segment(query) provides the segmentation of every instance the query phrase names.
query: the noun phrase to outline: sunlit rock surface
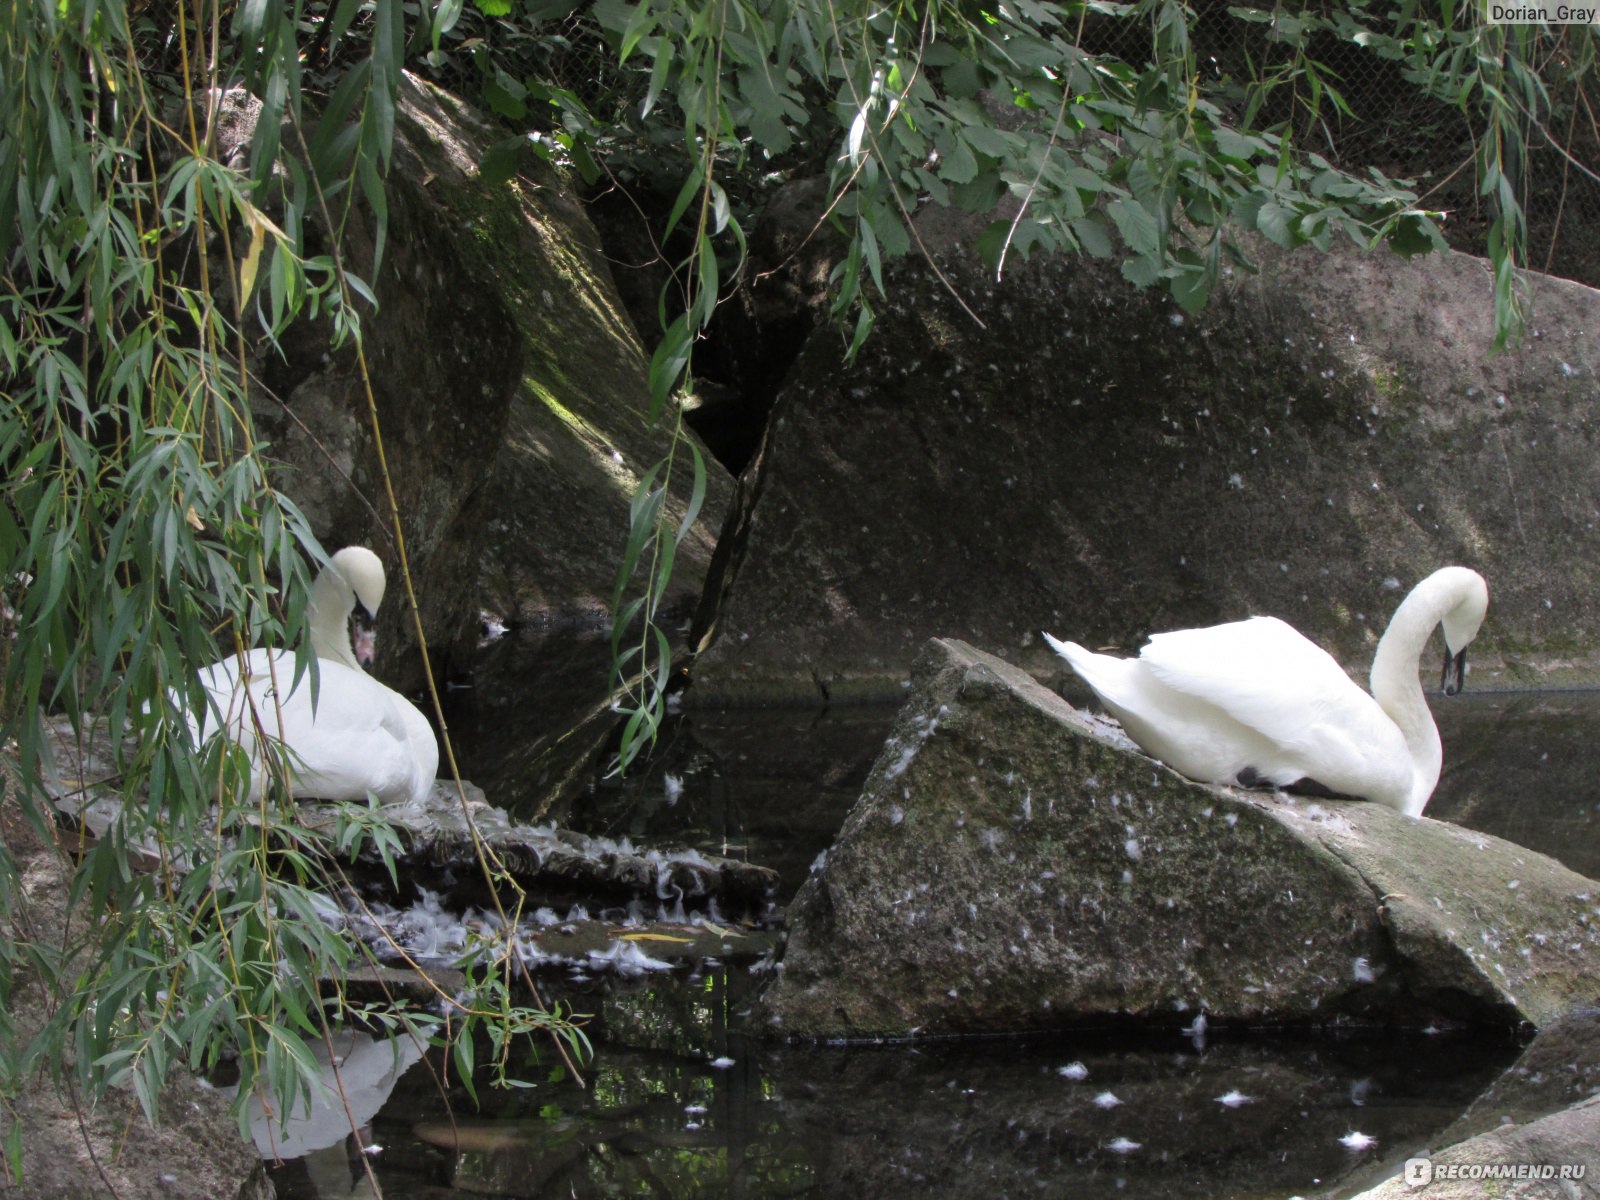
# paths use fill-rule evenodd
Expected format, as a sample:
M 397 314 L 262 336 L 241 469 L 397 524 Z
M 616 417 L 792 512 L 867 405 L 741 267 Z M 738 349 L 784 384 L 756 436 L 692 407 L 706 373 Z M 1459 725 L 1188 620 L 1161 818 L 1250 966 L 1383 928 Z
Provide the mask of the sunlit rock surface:
M 1600 1197 L 1600 1097 L 1527 1123 L 1509 1125 L 1477 1136 L 1429 1156 L 1425 1172 L 1412 1176 L 1401 1174 L 1359 1195 L 1353 1200 L 1394 1200 L 1422 1195 L 1431 1200 L 1476 1200 L 1488 1196 L 1516 1197 L 1522 1200 L 1561 1200 Z
M 388 185 L 389 229 L 380 272 L 371 272 L 371 225 L 357 210 L 346 256 L 379 297 L 378 315 L 363 309 L 369 399 L 352 347 L 331 347 L 326 323 L 302 322 L 259 354 L 254 401 L 262 432 L 286 467 L 277 485 L 300 505 L 329 549 L 357 541 L 371 545 L 389 566 L 391 594 L 382 614 L 379 673 L 404 691 L 422 680 L 410 608 L 405 599 L 372 412 L 376 412 L 424 627 L 441 678 L 470 654 L 485 602 L 501 619 L 601 622 L 628 535 L 628 502 L 641 476 L 670 450 L 670 419 L 648 427 L 647 355 L 621 309 L 606 261 L 582 206 L 556 171 L 530 154 L 510 179 L 486 181 L 479 167 L 504 135 L 459 98 L 406 74 L 400 85 L 393 168 Z M 707 502 L 679 545 L 670 601 L 686 607 L 697 597 L 732 484 L 708 456 Z M 674 524 L 682 519 L 692 477 L 685 448 L 665 508 Z
M 1459 561 L 1483 572 L 1494 600 L 1473 654 L 1481 683 L 1600 680 L 1599 543 L 1593 497 L 1600 482 L 1594 339 L 1600 324 L 1600 292 L 1564 280 L 1528 275 L 1534 326 L 1518 349 L 1492 356 L 1492 272 L 1482 260 L 1459 254 L 1405 261 L 1388 252 L 1288 253 L 1250 244 L 1262 270 L 1230 275 L 1201 313 L 1185 313 L 1163 292 L 1132 288 L 1113 265 L 1082 259 L 1011 261 L 1002 282 L 960 248 L 971 229 L 924 229 L 943 278 L 916 255 L 891 269 L 871 340 L 850 366 L 832 328 L 813 334 L 785 381 L 758 460 L 741 484 L 743 510 L 725 535 L 700 631 L 716 638 L 696 668 L 691 705 L 892 692 L 928 636 L 955 636 L 1034 670 L 1054 670 L 1038 629 L 1089 644 L 1135 647 L 1152 631 L 1278 614 L 1361 672 L 1404 590 L 1434 568 Z M 783 209 L 805 231 L 819 214 Z
M 1134 750 L 1113 726 L 1078 712 L 1019 670 L 957 641 L 934 641 L 919 660 L 913 692 L 836 844 L 817 865 L 789 910 L 790 936 L 780 980 L 764 999 L 772 1032 L 800 1036 L 843 1037 L 1039 1029 L 1124 1017 L 1194 1028 L 1194 1021 L 1308 1024 L 1360 1021 L 1423 1026 L 1446 1021 L 1539 1025 L 1600 997 L 1600 885 L 1506 841 L 1365 803 L 1283 798 L 1196 785 Z

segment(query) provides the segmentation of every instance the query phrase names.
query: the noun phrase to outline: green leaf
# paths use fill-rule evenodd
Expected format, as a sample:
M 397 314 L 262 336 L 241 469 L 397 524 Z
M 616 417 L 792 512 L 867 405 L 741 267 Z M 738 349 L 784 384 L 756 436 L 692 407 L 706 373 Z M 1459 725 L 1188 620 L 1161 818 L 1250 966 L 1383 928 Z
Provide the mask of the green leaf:
M 747 121 L 752 134 L 769 155 L 776 156 L 788 152 L 795 142 L 786 122 L 786 109 L 767 60 L 763 57 L 760 61 L 738 72 L 739 92 L 749 107 Z
M 1185 311 L 1192 314 L 1201 311 L 1205 306 L 1211 289 L 1212 279 L 1208 272 L 1202 269 L 1182 271 L 1173 277 L 1170 284 L 1173 297 Z
M 700 195 L 707 178 L 697 162 L 684 179 L 664 226 L 663 236 L 670 236 L 689 207 Z
M 675 540 L 681 543 L 691 530 L 702 508 L 707 488 L 707 472 L 703 456 L 697 444 L 690 440 L 687 444 L 692 456 L 693 476 L 691 488 L 684 515 L 679 524 Z
M 478 166 L 480 180 L 491 186 L 498 186 L 515 177 L 521 169 L 528 146 L 527 138 L 520 134 L 497 141 L 489 146 Z
M 453 30 L 459 19 L 464 6 L 464 0 L 438 0 L 431 26 L 432 49 L 436 54 L 440 49 L 441 36 Z M 509 12 L 509 0 L 504 1 Z M 487 12 L 486 15 L 496 15 Z
M 623 30 L 618 55 L 618 63 L 625 63 L 643 38 L 654 30 L 656 23 L 656 14 L 653 4 L 642 2 L 631 6 L 616 6 L 627 14 L 627 24 Z M 597 16 L 601 14 L 597 5 Z
M 967 142 L 958 137 L 938 135 L 935 140 L 940 152 L 939 176 L 950 184 L 966 184 L 976 179 L 978 172 L 978 162 Z
M 969 212 L 986 213 L 993 209 L 1007 192 L 1007 186 L 998 171 L 991 168 L 983 168 L 975 179 L 952 188 L 952 201 L 961 209 Z
M 1445 241 L 1437 226 L 1429 214 L 1418 211 L 1406 211 L 1396 218 L 1387 238 L 1388 243 L 1395 252 L 1405 257 L 1410 257 L 1434 251 L 1442 251 L 1447 248 Z
M 985 125 L 971 125 L 962 130 L 961 139 L 979 153 L 997 159 L 1005 159 L 1011 156 L 1017 148 L 1018 143 L 1015 136 Z
M 652 67 L 645 95 L 640 105 L 640 117 L 648 117 L 654 110 L 661 94 L 669 81 L 674 60 L 675 42 L 668 38 L 652 38 L 647 44 L 653 56 Z
M 947 95 L 960 99 L 979 97 L 985 85 L 984 72 L 976 61 L 969 59 L 961 59 L 940 71 L 940 81 Z
M 1069 227 L 1083 250 L 1093 257 L 1103 259 L 1111 257 L 1114 247 L 1109 232 L 1097 214 L 1091 214 L 1070 222 Z
M 651 395 L 650 418 L 653 423 L 665 408 L 666 400 L 677 386 L 690 358 L 693 337 L 688 314 L 681 314 L 666 329 L 652 356 L 648 373 Z
M 1256 213 L 1255 228 L 1276 245 L 1286 248 L 1293 246 L 1297 241 L 1293 226 L 1297 214 L 1270 199 L 1262 203 Z
M 1161 249 L 1159 230 L 1154 217 L 1142 204 L 1132 200 L 1118 199 L 1107 205 L 1107 211 L 1125 242 L 1134 253 L 1143 256 L 1157 255 Z
M 1150 287 L 1162 279 L 1162 268 L 1155 260 L 1144 257 L 1132 257 L 1124 260 L 1119 272 L 1130 282 L 1140 287 Z

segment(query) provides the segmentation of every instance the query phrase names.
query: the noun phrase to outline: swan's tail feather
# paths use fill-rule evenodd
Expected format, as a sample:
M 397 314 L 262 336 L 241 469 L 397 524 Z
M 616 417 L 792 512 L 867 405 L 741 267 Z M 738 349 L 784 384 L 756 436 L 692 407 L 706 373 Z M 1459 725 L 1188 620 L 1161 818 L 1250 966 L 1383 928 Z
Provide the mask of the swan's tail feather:
M 1044 632 L 1045 638 L 1053 650 L 1066 660 L 1070 667 L 1125 724 L 1123 709 L 1139 709 L 1140 679 L 1138 673 L 1138 660 L 1122 659 L 1092 651 L 1074 642 L 1063 641 Z
M 1041 631 L 1042 635 L 1051 648 L 1077 670 L 1076 659 L 1091 653 L 1075 643 L 1060 640 L 1045 631 Z
M 1116 662 L 1102 655 L 1097 654 L 1074 642 L 1060 640 L 1045 632 L 1041 631 L 1049 646 L 1067 662 L 1071 669 L 1093 688 L 1098 691 L 1100 687 L 1099 679 L 1106 673 L 1097 666 L 1102 661 Z

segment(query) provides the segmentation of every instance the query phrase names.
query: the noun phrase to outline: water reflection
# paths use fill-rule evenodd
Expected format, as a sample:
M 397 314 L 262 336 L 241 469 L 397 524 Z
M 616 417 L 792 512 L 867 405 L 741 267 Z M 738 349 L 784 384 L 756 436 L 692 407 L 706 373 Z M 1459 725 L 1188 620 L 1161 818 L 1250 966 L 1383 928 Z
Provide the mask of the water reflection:
M 1173 1198 L 1230 1194 L 1285 1195 L 1322 1188 L 1363 1173 L 1390 1174 L 1460 1112 L 1516 1055 L 1509 1042 L 1438 1038 L 1216 1038 L 1198 1048 L 1179 1035 L 1001 1039 L 907 1046 L 791 1047 L 751 1041 L 737 1033 L 738 1014 L 754 983 L 746 971 L 717 969 L 686 981 L 563 996 L 595 1013 L 591 1033 L 599 1049 L 585 1088 L 547 1057 L 524 1065 L 532 1086 L 515 1091 L 481 1090 L 478 1111 L 460 1089 L 443 1097 L 420 1071 L 409 1075 L 374 1125 L 374 1138 L 387 1148 L 376 1164 L 385 1197 L 463 1194 L 563 1198 L 644 1194 L 673 1197 L 1110 1195 Z M 276 1179 L 284 1197 L 315 1195 L 291 1167 Z M 1340 1141 L 1355 1131 L 1375 1140 L 1372 1150 L 1354 1154 Z
M 1279 1196 L 1353 1186 L 1397 1173 L 1399 1161 L 1428 1145 L 1516 1056 L 1513 1044 L 1485 1037 L 1231 1035 L 1197 1048 L 1173 1033 L 862 1047 L 782 1046 L 744 1037 L 739 1020 L 762 977 L 737 962 L 633 983 L 551 980 L 549 994 L 594 1017 L 588 1031 L 598 1050 L 585 1087 L 546 1057 L 525 1064 L 529 1088 L 500 1092 L 481 1084 L 478 1109 L 461 1087 L 442 1094 L 423 1071 L 410 1073 L 374 1122 L 384 1196 L 607 1197 L 634 1193 L 670 1197 L 1117 1195 L 1170 1199 L 1221 1194 Z M 604 641 L 508 641 L 494 650 L 473 691 L 455 694 L 450 722 L 466 774 L 518 814 L 641 843 L 660 838 L 778 868 L 785 903 L 856 798 L 894 714 L 887 708 L 685 714 L 671 721 L 652 762 L 622 782 L 601 777 L 612 721 L 602 704 L 608 649 Z M 1590 763 L 1600 722 L 1600 694 L 1475 694 L 1435 703 L 1445 745 L 1445 771 L 1429 815 L 1507 837 L 1600 876 L 1600 785 Z M 291 1164 L 274 1177 L 287 1200 L 320 1195 L 303 1165 Z M 1376 1141 L 1367 1151 L 1346 1148 L 1356 1132 Z
M 307 1040 L 305 1051 L 323 1070 L 311 1092 L 286 1113 L 275 1109 L 259 1091 L 250 1095 L 245 1112 L 252 1137 L 264 1160 L 295 1160 L 306 1187 L 300 1194 L 323 1200 L 364 1200 L 379 1194 L 373 1187 L 374 1177 L 360 1159 L 371 1148 L 369 1123 L 394 1092 L 397 1083 L 423 1056 L 424 1044 L 408 1036 L 377 1039 L 360 1030 L 337 1030 L 326 1039 Z

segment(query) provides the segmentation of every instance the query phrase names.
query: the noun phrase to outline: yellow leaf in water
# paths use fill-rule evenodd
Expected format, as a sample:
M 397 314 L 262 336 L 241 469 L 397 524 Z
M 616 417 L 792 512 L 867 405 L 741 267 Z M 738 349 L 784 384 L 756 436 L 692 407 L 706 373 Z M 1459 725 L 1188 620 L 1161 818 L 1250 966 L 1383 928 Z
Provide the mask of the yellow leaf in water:
M 631 933 L 621 935 L 621 940 L 638 941 L 655 941 L 686 944 L 692 942 L 692 938 L 681 937 L 670 935 L 654 933 Z
M 704 928 L 716 936 L 721 937 L 729 937 L 740 936 L 737 932 L 720 926 L 708 921 L 704 923 Z

